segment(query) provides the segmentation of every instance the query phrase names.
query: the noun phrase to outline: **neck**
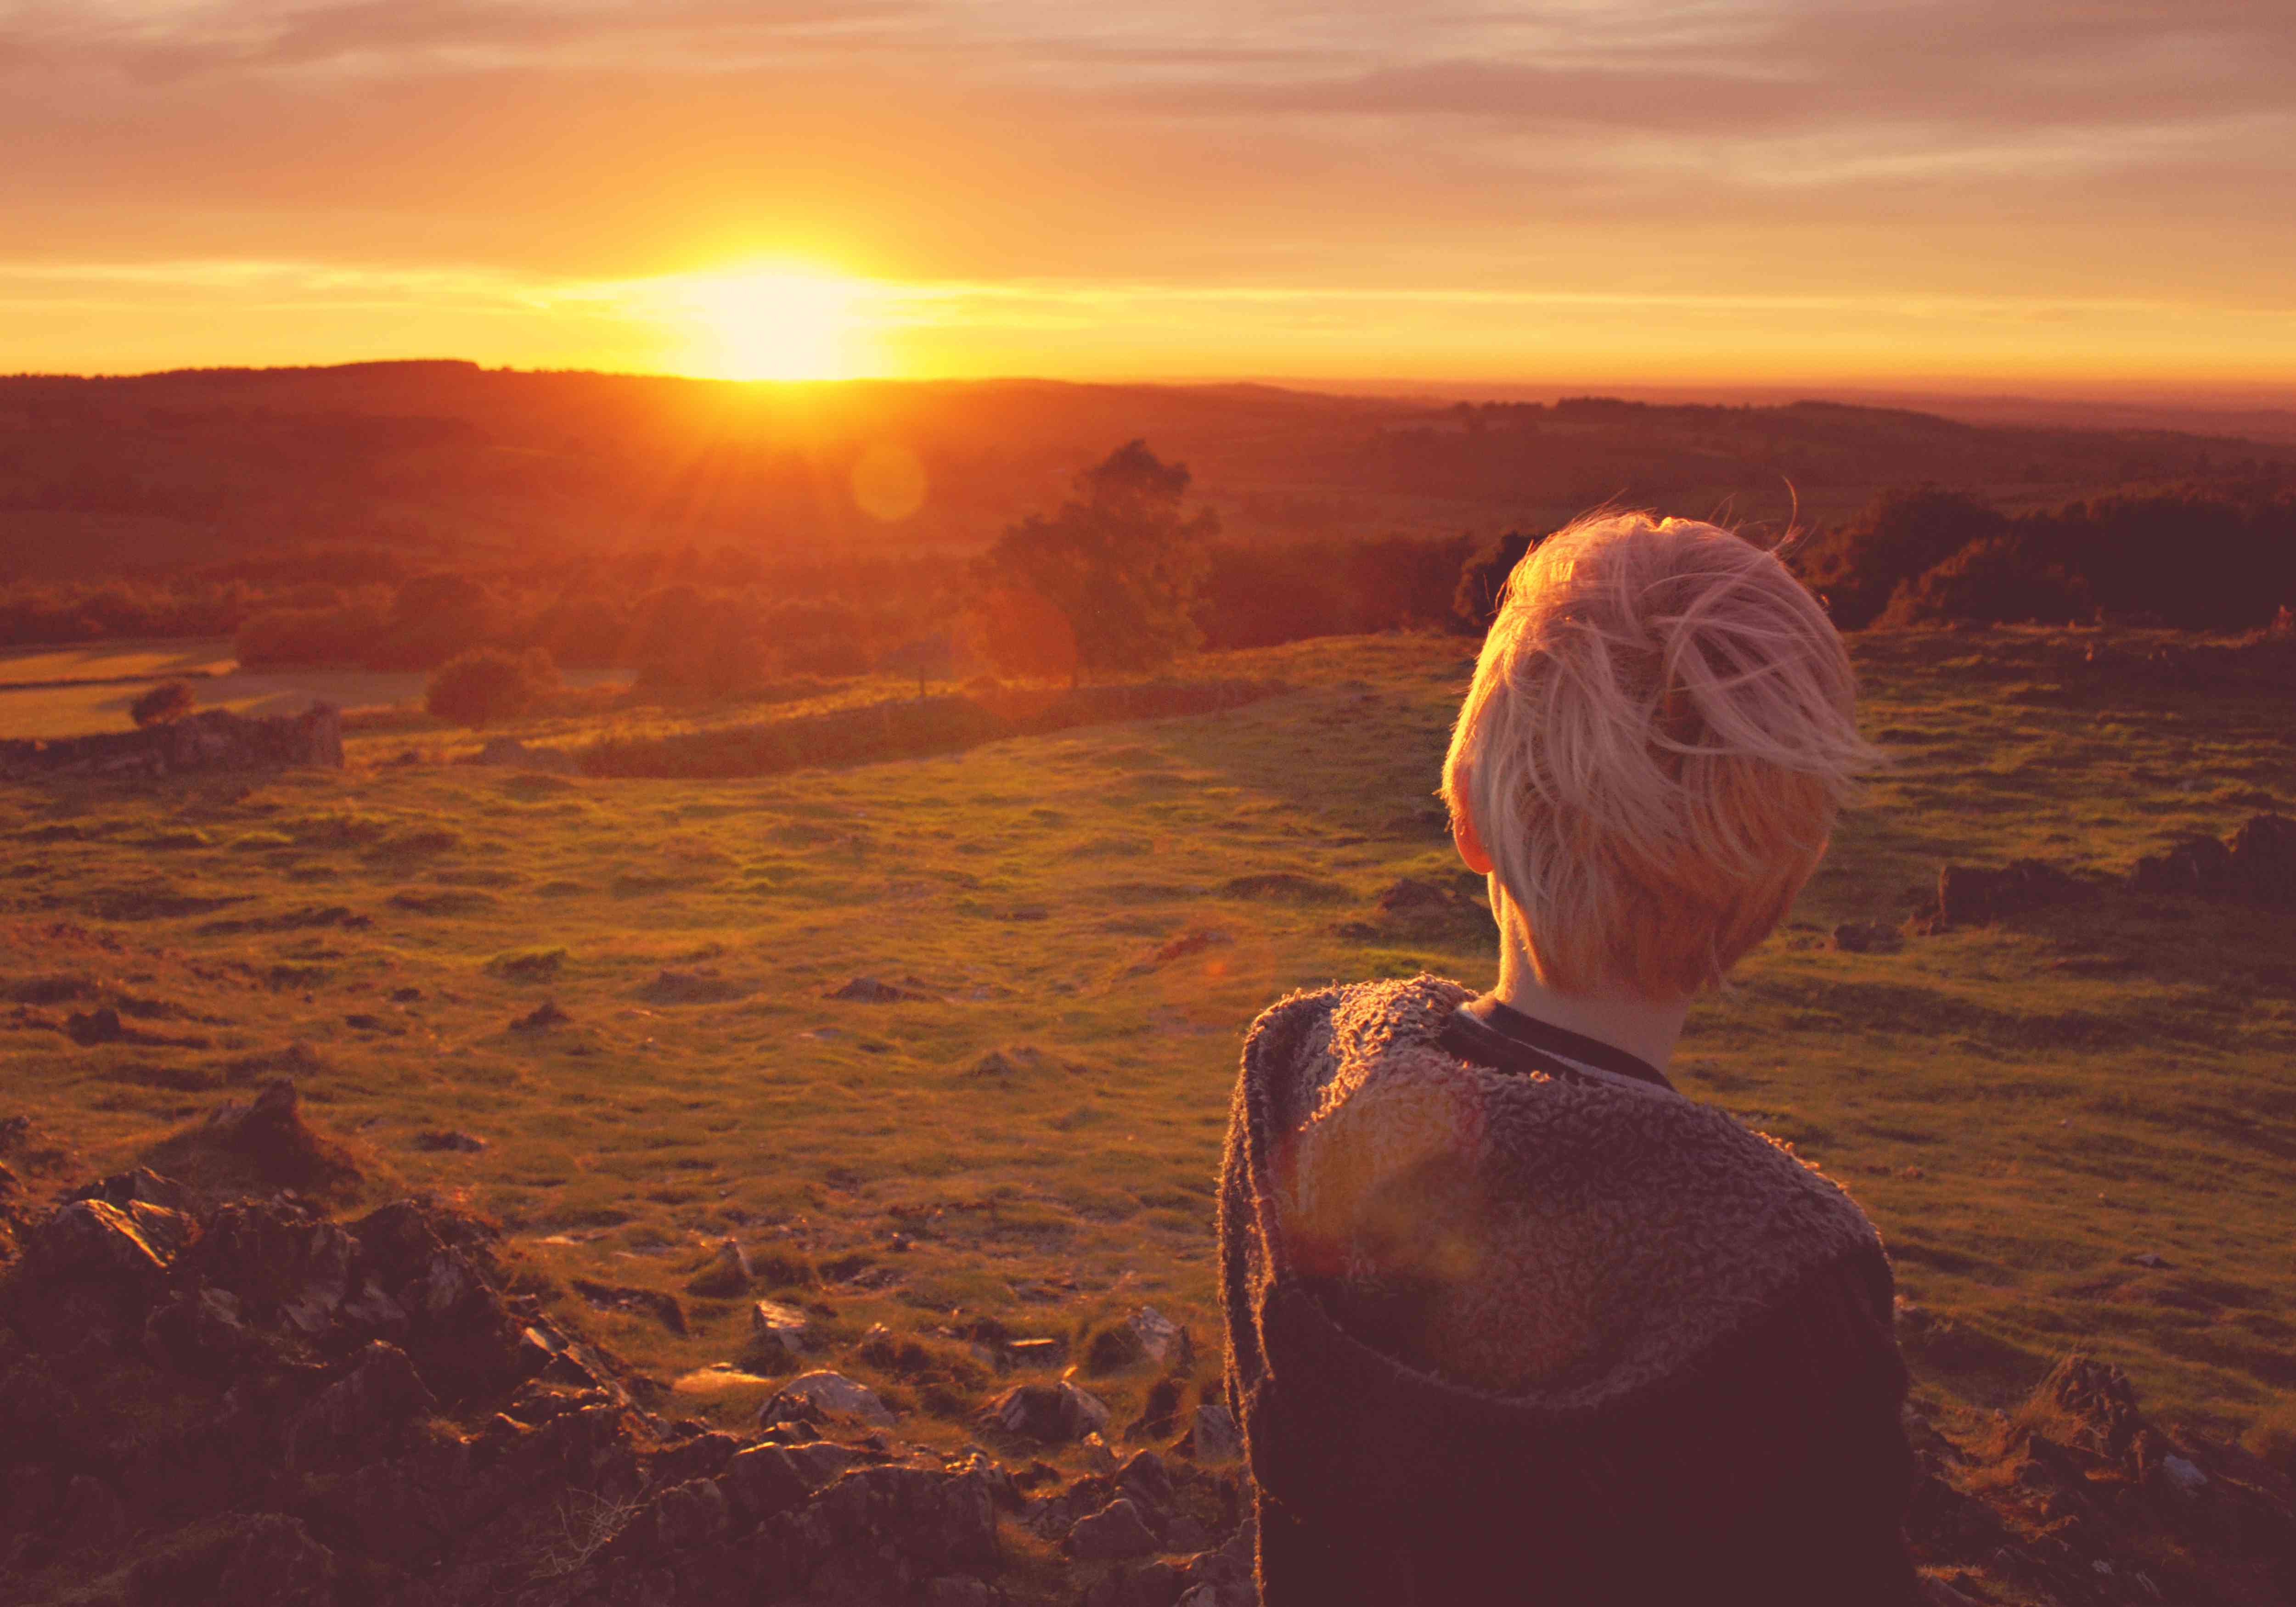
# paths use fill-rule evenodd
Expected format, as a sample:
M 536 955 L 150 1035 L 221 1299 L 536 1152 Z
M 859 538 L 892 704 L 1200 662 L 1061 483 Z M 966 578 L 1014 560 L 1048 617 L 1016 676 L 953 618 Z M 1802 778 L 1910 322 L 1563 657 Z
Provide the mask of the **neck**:
M 1687 996 L 1655 1001 L 1622 990 L 1566 994 L 1539 982 L 1518 939 L 1510 931 L 1502 942 L 1500 976 L 1494 996 L 1499 1002 L 1534 1019 L 1591 1037 L 1632 1054 L 1661 1071 L 1666 1070 L 1684 1025 L 1689 1003 Z

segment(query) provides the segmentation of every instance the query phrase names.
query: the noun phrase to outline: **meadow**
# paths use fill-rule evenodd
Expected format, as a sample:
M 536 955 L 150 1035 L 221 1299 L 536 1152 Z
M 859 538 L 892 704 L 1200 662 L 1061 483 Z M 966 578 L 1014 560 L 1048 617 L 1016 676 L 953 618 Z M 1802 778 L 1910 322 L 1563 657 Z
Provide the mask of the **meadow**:
M 1149 1303 L 1193 1330 L 1200 1387 L 1218 1378 L 1212 1189 L 1241 1034 L 1258 1009 L 1291 989 L 1427 970 L 1488 984 L 1494 939 L 1430 792 L 1470 660 L 1460 637 L 1387 635 L 1205 657 L 1185 671 L 1287 688 L 1242 709 L 1015 739 L 929 758 L 721 781 L 601 780 L 455 764 L 477 741 L 398 717 L 353 733 L 345 772 L 0 790 L 0 1099 L 98 1168 L 127 1164 L 169 1130 L 285 1070 L 313 1120 L 352 1144 L 370 1197 L 430 1189 L 501 1223 L 529 1287 L 551 1291 L 618 1354 L 685 1391 L 682 1411 L 737 1422 L 771 1387 L 709 1369 L 744 1359 L 750 1295 L 808 1305 L 824 1362 L 883 1388 L 913 1438 L 957 1444 L 995 1379 L 971 1340 L 1041 1334 L 1083 1349 L 1096 1325 Z M 2220 1432 L 2290 1433 L 2296 1372 L 2296 947 L 2284 911 L 2129 893 L 2107 881 L 2188 832 L 2224 835 L 2257 810 L 2296 811 L 2296 731 L 2284 696 L 2159 685 L 2087 664 L 2094 631 L 1867 632 L 1856 638 L 1869 732 L 1891 758 L 1787 922 L 1692 1020 L 1676 1064 L 1682 1088 L 1784 1140 L 1846 1184 L 1878 1221 L 1896 1262 L 1918 1394 L 1947 1418 L 2005 1405 L 2076 1347 L 2124 1364 L 2155 1414 Z M 1830 936 L 1840 922 L 1905 923 L 1948 863 L 1994 865 L 2046 857 L 2095 882 L 2088 898 L 2014 920 L 1849 953 Z M 1380 898 L 1405 878 L 1459 892 L 1448 913 Z M 1125 1420 L 1151 1380 L 1137 1371 L 1096 1382 Z M 711 1271 L 727 1235 L 751 1256 L 752 1290 Z M 885 983 L 890 1002 L 834 996 L 857 977 Z M 110 1004 L 119 1036 L 69 1028 Z M 566 720 L 520 734 L 571 740 Z

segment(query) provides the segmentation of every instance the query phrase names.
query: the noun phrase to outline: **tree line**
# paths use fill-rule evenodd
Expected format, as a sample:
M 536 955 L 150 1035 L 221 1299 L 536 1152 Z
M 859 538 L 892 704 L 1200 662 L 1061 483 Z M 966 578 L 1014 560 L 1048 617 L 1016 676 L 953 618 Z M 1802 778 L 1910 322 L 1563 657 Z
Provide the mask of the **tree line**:
M 647 693 L 704 698 L 738 694 L 777 677 L 894 669 L 928 682 L 980 673 L 1068 681 L 1151 668 L 1190 650 L 1262 647 L 1317 635 L 1416 628 L 1480 633 L 1507 573 L 1546 532 L 1239 544 L 1223 539 L 1215 513 L 1194 501 L 1191 472 L 1134 439 L 1082 471 L 1058 507 L 1021 516 L 979 556 L 926 551 L 772 562 L 752 549 L 681 547 L 578 555 L 489 571 L 418 570 L 419 559 L 395 549 L 342 545 L 259 553 L 167 583 L 0 586 L 0 642 L 19 643 L 230 634 L 250 668 L 324 665 L 430 672 L 473 652 L 488 652 L 494 681 L 546 685 L 560 667 L 627 669 Z M 1885 491 L 1855 518 L 1792 540 L 1781 550 L 1847 630 L 1961 620 L 2063 624 L 2117 619 L 2195 629 L 2248 629 L 2296 600 L 2296 495 L 2268 482 L 2251 490 L 2175 486 L 2123 492 L 2013 516 L 1967 493 L 1925 486 Z

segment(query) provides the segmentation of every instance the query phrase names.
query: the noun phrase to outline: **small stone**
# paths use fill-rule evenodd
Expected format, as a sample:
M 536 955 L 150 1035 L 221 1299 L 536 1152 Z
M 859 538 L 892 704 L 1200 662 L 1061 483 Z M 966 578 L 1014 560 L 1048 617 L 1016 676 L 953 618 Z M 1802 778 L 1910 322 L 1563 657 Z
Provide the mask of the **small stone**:
M 2158 1254 L 2147 1251 L 2131 1255 L 2128 1258 L 2128 1263 L 2149 1269 L 2169 1269 L 2173 1265 Z
M 1113 1473 L 1119 1465 L 1115 1455 L 1099 1433 L 1094 1432 L 1086 1435 L 1081 1443 L 1083 1464 L 1089 1472 L 1104 1475 Z
M 750 1311 L 752 1359 L 759 1365 L 795 1365 L 800 1356 L 808 1348 L 810 1324 L 809 1316 L 799 1308 L 776 1302 L 761 1300 L 754 1303 Z
M 890 1426 L 896 1419 L 873 1390 L 843 1375 L 831 1371 L 815 1371 L 791 1380 L 760 1411 L 761 1425 L 783 1421 L 775 1414 L 777 1406 L 800 1402 L 822 1413 L 851 1416 L 878 1426 Z
M 539 1032 L 570 1022 L 572 1018 L 552 1000 L 545 1000 L 531 1012 L 512 1021 L 510 1024 L 512 1031 Z
M 1193 1359 L 1193 1344 L 1188 1330 L 1161 1315 L 1153 1307 L 1144 1307 L 1128 1319 L 1128 1325 L 1139 1341 L 1142 1351 L 1151 1361 L 1185 1368 Z
M 1198 1407 L 1193 1423 L 1191 1441 L 1195 1458 L 1201 1462 L 1229 1461 L 1242 1454 L 1240 1433 L 1233 1415 L 1225 1405 L 1204 1405 Z
M 832 1000 L 877 1004 L 890 1004 L 926 999 L 928 995 L 867 976 L 858 976 L 824 996 Z
M 2185 1457 L 2171 1455 L 2162 1458 L 2161 1465 L 2164 1476 L 2174 1488 L 2185 1496 L 2195 1496 L 2210 1483 L 2210 1476 L 2194 1463 Z
M 435 1129 L 418 1132 L 411 1142 L 415 1149 L 429 1152 L 478 1152 L 488 1148 L 488 1140 L 464 1131 L 449 1129 Z

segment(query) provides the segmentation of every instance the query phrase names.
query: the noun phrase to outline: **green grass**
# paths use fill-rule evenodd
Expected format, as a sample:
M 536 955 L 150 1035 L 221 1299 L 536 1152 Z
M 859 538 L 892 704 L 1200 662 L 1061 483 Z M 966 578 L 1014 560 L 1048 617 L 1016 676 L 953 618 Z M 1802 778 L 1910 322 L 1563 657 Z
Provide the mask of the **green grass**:
M 423 1186 L 498 1218 L 542 1287 L 574 1279 L 680 1291 L 728 1233 L 780 1265 L 832 1336 L 827 1360 L 921 1402 L 947 1399 L 939 1376 L 875 1369 L 853 1349 L 872 1322 L 960 1356 L 968 1324 L 1072 1337 L 1111 1313 L 1152 1302 L 1214 1341 L 1212 1183 L 1241 1032 L 1259 1008 L 1291 988 L 1427 968 L 1486 985 L 1494 965 L 1489 936 L 1343 937 L 1397 877 L 1456 874 L 1429 794 L 1468 663 L 1460 640 L 1384 636 L 1209 659 L 1189 673 L 1283 681 L 1293 693 L 1222 714 L 1072 730 L 936 758 L 734 782 L 588 781 L 443 765 L 390 766 L 402 734 L 355 735 L 346 773 L 0 791 L 0 1039 L 8 1100 L 100 1166 L 124 1162 L 299 1041 L 319 1060 L 299 1077 L 312 1118 L 350 1142 L 381 1192 Z M 2002 632 L 1866 636 L 1868 726 L 1897 756 L 1785 926 L 1693 1015 L 1677 1063 L 1685 1089 L 1786 1139 L 1847 1184 L 1882 1226 L 1906 1297 L 1955 1319 L 1961 1342 L 1914 1365 L 1936 1401 L 2003 1403 L 2075 1345 L 2121 1360 L 2159 1414 L 2233 1429 L 2285 1411 L 2296 1325 L 2288 1223 L 2296 1219 L 2296 953 L 2284 913 L 2112 896 L 2005 926 L 1913 939 L 1898 954 L 1841 954 L 1823 936 L 1839 920 L 1901 920 L 1949 859 L 1996 864 L 2025 853 L 2114 873 L 2189 829 L 2220 832 L 2296 791 L 2290 717 L 2280 701 L 2090 685 L 2072 636 Z M 685 1293 L 689 1336 L 621 1309 L 586 1314 L 609 1345 L 667 1377 L 739 1357 L 747 1333 L 742 1301 Z M 37 1026 L 95 998 L 133 1003 L 156 1031 L 209 1046 L 76 1045 Z M 925 994 L 894 1005 L 825 999 L 857 974 Z M 478 1153 L 417 1150 L 416 1133 L 448 1127 L 489 1140 Z M 511 1027 L 548 998 L 573 1019 L 541 1031 Z M 756 1390 L 691 1402 L 731 1421 Z M 1121 1419 L 1146 1379 L 1109 1382 Z

